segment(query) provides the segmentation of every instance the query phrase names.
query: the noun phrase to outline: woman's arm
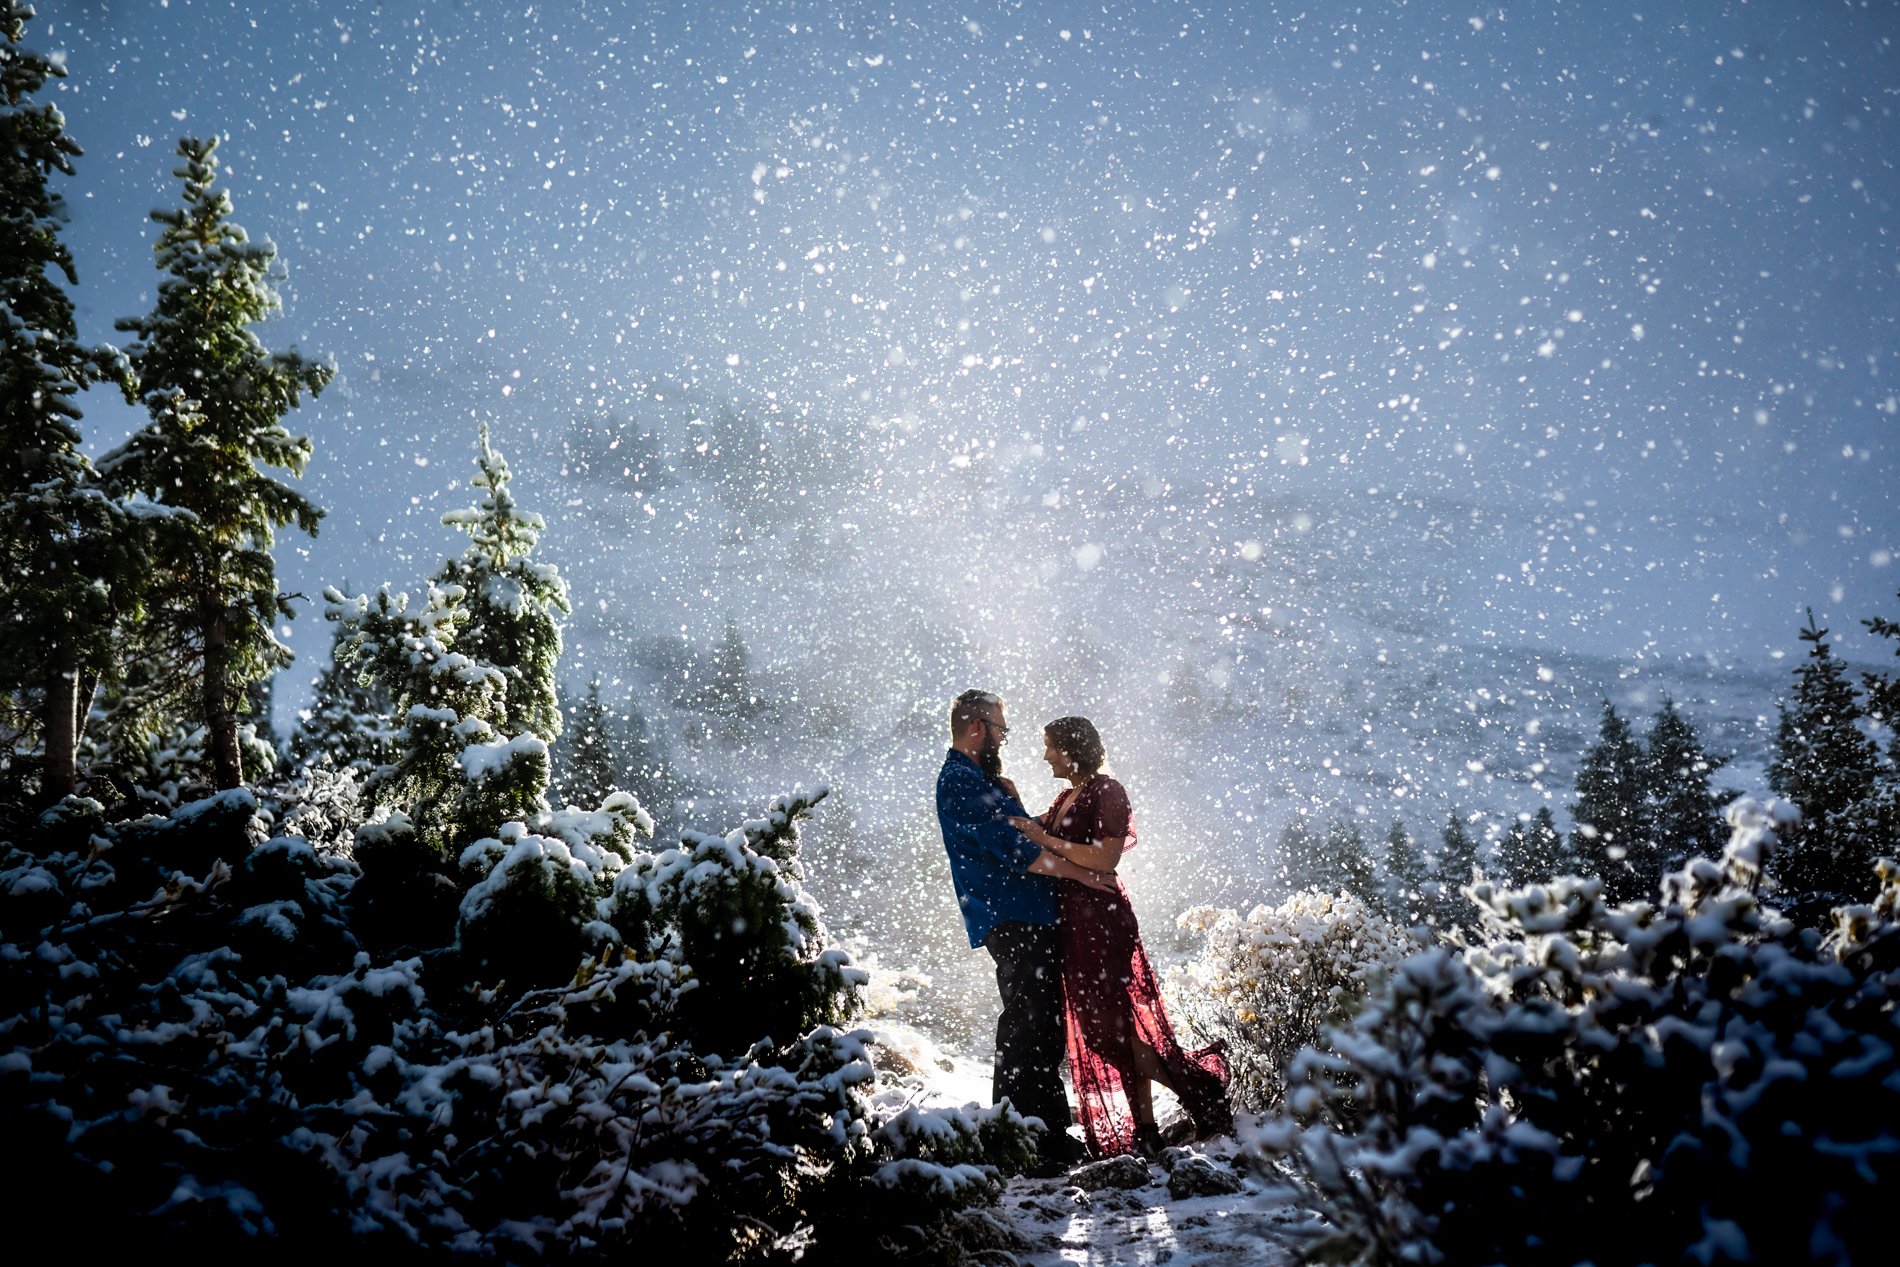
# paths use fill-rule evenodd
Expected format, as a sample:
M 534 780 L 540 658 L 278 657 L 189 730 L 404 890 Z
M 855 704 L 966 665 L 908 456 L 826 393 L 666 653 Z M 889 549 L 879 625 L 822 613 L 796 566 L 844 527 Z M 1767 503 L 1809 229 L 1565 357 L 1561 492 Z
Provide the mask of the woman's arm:
M 1028 869 L 1031 874 L 1040 874 L 1075 880 L 1088 886 L 1110 892 L 1119 891 L 1119 881 L 1112 871 L 1095 870 L 1076 864 L 1045 849 Z
M 1100 872 L 1111 872 L 1117 868 L 1127 837 L 1114 837 L 1092 844 L 1078 844 L 1052 836 L 1034 819 L 1011 818 L 1009 822 L 1029 840 L 1043 849 L 1088 869 Z

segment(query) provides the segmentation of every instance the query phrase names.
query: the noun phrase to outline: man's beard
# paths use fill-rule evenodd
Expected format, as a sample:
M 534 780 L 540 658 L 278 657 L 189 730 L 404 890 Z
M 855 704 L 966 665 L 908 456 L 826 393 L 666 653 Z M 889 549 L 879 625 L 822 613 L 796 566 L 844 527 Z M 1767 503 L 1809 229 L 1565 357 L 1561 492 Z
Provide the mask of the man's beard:
M 1000 745 L 992 742 L 986 742 L 980 749 L 976 757 L 980 769 L 988 776 L 993 778 L 1002 775 L 1003 765 Z

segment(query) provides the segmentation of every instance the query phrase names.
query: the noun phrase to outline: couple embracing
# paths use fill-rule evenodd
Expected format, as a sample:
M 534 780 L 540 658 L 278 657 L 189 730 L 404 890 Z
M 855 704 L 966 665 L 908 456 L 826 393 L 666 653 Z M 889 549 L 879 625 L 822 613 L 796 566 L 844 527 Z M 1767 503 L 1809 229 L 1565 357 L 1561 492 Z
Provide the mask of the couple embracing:
M 1058 1068 L 1066 1053 L 1088 1155 L 1099 1157 L 1134 1152 L 1153 1158 L 1163 1146 L 1153 1114 L 1151 1084 L 1157 1080 L 1176 1094 L 1201 1137 L 1230 1130 L 1226 1071 L 1218 1049 L 1184 1052 L 1174 1035 L 1116 865 L 1137 838 L 1129 800 L 1123 785 L 1102 772 L 1106 751 L 1094 725 L 1083 717 L 1062 717 L 1043 727 L 1044 759 L 1067 788 L 1040 818 L 1029 816 L 1012 781 L 1002 774 L 1001 750 L 1010 735 L 1002 699 L 986 691 L 965 691 L 951 707 L 952 744 L 939 777 L 936 803 L 956 890 L 972 947 L 983 946 L 994 960 L 1002 1008 L 997 1025 L 993 1101 L 1007 1097 L 1020 1114 L 1041 1118 L 1047 1129 L 1036 1174 L 1055 1175 L 1082 1158 L 1082 1147 L 1067 1133 L 1072 1119 Z

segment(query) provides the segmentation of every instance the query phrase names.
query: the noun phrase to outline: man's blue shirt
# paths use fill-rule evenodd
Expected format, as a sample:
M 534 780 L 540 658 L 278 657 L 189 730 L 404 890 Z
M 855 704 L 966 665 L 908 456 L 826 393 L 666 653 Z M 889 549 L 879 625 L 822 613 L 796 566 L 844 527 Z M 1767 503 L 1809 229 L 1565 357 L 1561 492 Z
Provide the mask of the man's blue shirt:
M 951 748 L 941 769 L 937 790 L 937 810 L 957 894 L 972 948 L 980 945 L 996 925 L 1010 920 L 1049 926 L 1056 922 L 1056 887 L 1053 878 L 1026 872 L 1041 850 L 1005 821 L 1008 816 L 1029 817 L 1020 803 L 1002 787 L 990 780 L 970 756 Z

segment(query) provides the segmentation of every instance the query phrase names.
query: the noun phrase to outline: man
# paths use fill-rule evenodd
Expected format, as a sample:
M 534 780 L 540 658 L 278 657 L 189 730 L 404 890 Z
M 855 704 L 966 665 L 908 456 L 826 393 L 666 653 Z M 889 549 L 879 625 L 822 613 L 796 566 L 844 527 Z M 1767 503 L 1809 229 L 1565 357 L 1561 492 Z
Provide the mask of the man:
M 1002 775 L 1001 750 L 1009 735 L 1002 700 L 993 693 L 971 690 L 958 696 L 951 709 L 952 745 L 941 771 L 937 789 L 938 814 L 958 898 L 972 947 L 983 946 L 994 960 L 1002 1009 L 997 1023 L 992 1102 L 1007 1098 L 1020 1114 L 1040 1118 L 1047 1129 L 1035 1175 L 1057 1175 L 1080 1156 L 1080 1143 L 1067 1134 L 1072 1118 L 1058 1071 L 1065 1045 L 1054 879 L 1028 872 L 1041 850 L 1006 822 L 1009 816 L 1027 817 L 1013 783 Z

